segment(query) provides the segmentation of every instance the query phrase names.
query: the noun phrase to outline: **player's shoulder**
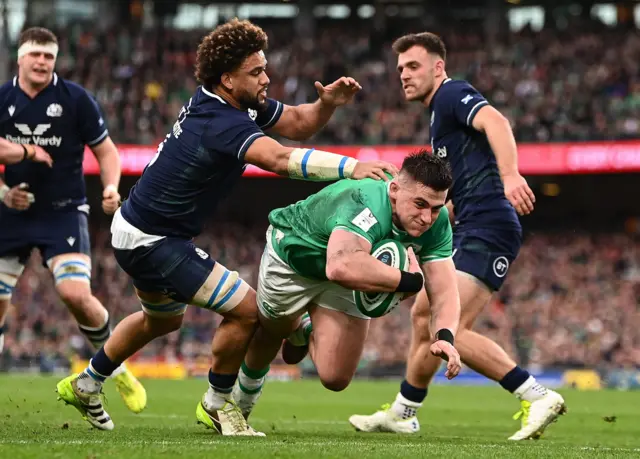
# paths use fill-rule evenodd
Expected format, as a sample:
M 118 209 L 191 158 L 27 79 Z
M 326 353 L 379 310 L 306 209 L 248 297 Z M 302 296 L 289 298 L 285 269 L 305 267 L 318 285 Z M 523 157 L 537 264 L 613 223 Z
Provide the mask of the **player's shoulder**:
M 466 80 L 460 80 L 447 78 L 442 84 L 438 92 L 439 99 L 444 100 L 460 95 L 477 94 L 481 94 L 478 90 Z
M 58 91 L 68 94 L 73 100 L 77 100 L 78 98 L 86 96 L 93 97 L 88 90 L 78 83 L 70 80 L 58 77 L 57 74 L 54 74 L 54 83 Z
M 207 117 L 210 121 L 215 119 L 217 123 L 222 120 L 226 123 L 232 124 L 240 122 L 254 121 L 256 116 L 254 111 L 250 110 L 244 111 L 238 109 L 229 103 L 220 96 L 200 86 L 197 89 L 186 105 L 189 112 L 198 115 Z
M 17 76 L 11 79 L 0 86 L 0 101 L 4 100 L 10 93 L 16 89 L 17 85 Z
M 391 208 L 388 191 L 389 182 L 367 178 L 359 180 L 342 180 L 352 189 L 351 198 L 353 201 L 367 208 L 382 222 L 390 219 L 391 215 Z

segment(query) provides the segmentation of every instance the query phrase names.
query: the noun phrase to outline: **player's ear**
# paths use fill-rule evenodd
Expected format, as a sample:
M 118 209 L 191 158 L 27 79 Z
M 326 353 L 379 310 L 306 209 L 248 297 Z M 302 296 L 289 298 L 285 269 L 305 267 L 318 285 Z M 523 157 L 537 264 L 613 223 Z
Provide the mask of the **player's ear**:
M 400 186 L 397 177 L 390 182 L 389 187 L 389 195 L 392 199 L 396 199 Z
M 233 89 L 233 85 L 232 78 L 230 73 L 223 73 L 221 76 L 221 83 L 226 90 L 230 91 Z
M 435 77 L 439 77 L 444 73 L 445 69 L 445 62 L 441 58 L 437 58 L 435 64 Z

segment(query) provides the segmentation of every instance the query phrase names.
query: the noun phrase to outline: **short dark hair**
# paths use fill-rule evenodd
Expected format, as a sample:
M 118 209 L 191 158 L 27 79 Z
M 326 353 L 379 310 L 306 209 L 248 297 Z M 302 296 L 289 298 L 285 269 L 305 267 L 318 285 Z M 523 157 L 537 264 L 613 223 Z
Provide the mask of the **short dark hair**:
M 422 149 L 407 156 L 404 160 L 399 174 L 406 174 L 414 180 L 437 191 L 447 191 L 451 186 L 453 182 L 451 169 L 448 161 L 435 155 L 431 154 L 426 149 Z
M 268 46 L 268 38 L 266 33 L 258 26 L 247 20 L 240 20 L 236 18 L 217 27 L 210 33 L 204 37 L 197 50 L 195 77 L 206 88 L 211 89 L 221 81 L 221 77 L 224 73 L 233 71 L 240 67 L 246 58 L 257 52 L 266 50 Z
M 56 36 L 53 32 L 48 29 L 40 27 L 32 27 L 25 30 L 20 34 L 18 47 L 26 42 L 31 41 L 35 42 L 42 45 L 52 43 L 58 44 L 58 40 Z
M 423 32 L 421 33 L 405 35 L 395 40 L 391 48 L 398 54 L 405 52 L 414 46 L 418 46 L 422 47 L 430 53 L 437 55 L 446 61 L 446 48 L 444 43 L 438 35 L 430 32 Z

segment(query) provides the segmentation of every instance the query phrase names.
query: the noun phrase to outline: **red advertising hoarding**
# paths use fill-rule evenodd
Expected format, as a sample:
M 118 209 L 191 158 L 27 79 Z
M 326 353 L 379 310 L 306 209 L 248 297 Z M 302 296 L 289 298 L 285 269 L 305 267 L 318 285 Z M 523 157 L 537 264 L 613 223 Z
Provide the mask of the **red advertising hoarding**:
M 528 175 L 583 174 L 601 173 L 640 172 L 640 140 L 628 141 L 536 144 L 519 144 L 519 166 L 521 174 Z M 399 166 L 406 155 L 422 147 L 419 146 L 402 145 L 398 146 L 386 145 L 374 146 L 322 146 L 321 149 L 364 160 L 377 159 L 386 160 Z M 156 146 L 119 145 L 123 175 L 139 175 L 156 152 Z M 98 164 L 92 153 L 87 149 L 84 162 L 85 173 L 91 175 L 99 174 Z M 274 175 L 250 164 L 245 172 L 245 176 L 270 176 Z

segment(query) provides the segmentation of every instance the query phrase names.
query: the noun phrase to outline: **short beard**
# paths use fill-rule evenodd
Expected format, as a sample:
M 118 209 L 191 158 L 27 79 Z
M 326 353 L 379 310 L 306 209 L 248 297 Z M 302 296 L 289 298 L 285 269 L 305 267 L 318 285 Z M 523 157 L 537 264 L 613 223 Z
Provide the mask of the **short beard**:
M 266 106 L 266 102 L 260 102 L 258 95 L 254 96 L 246 92 L 239 96 L 237 100 L 240 105 L 245 108 L 259 111 L 263 110 Z

